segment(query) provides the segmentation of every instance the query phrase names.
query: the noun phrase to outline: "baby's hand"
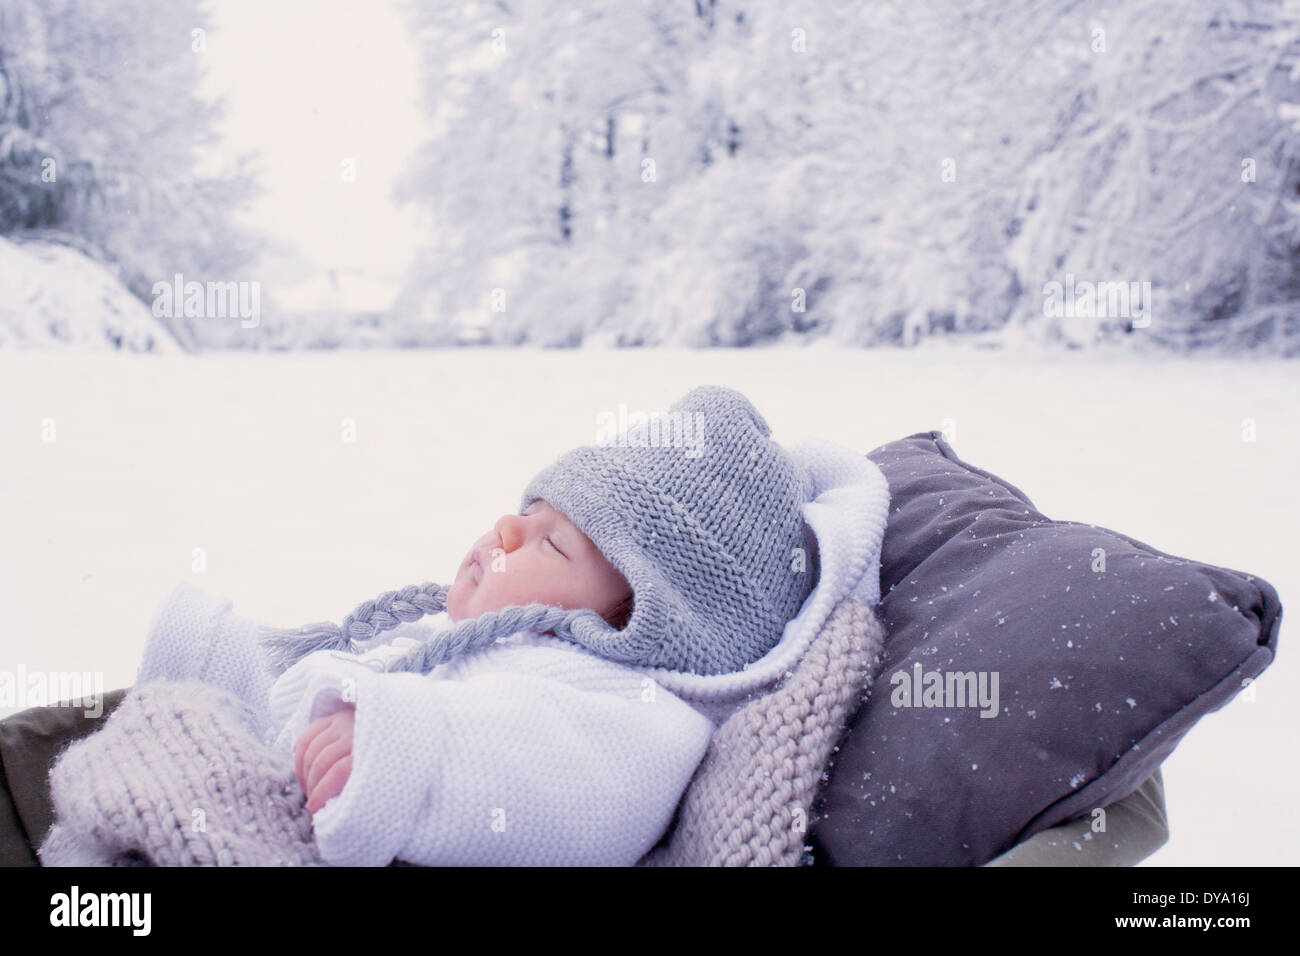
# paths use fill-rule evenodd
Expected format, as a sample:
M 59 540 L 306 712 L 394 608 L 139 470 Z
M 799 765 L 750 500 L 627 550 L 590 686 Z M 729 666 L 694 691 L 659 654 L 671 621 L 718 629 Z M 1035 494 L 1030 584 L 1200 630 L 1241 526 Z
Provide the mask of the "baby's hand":
M 308 798 L 307 809 L 313 814 L 343 789 L 351 770 L 355 705 L 349 705 L 343 709 L 311 723 L 294 745 L 296 776 Z

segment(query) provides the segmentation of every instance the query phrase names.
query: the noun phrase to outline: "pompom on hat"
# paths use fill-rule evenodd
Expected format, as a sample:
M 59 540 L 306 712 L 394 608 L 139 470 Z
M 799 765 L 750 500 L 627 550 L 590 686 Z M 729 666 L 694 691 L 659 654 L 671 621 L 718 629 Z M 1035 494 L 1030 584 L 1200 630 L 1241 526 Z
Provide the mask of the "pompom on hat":
M 519 630 L 549 631 L 606 659 L 626 664 L 713 675 L 742 670 L 775 647 L 811 592 L 816 581 L 815 539 L 801 517 L 812 490 L 807 474 L 771 437 L 768 423 L 739 391 L 719 386 L 700 386 L 687 393 L 663 415 L 642 416 L 610 440 L 570 450 L 535 476 L 523 491 L 519 513 L 540 498 L 568 517 L 624 576 L 633 591 L 633 609 L 625 627 L 616 630 L 593 609 L 567 609 L 539 603 L 514 605 L 459 622 L 387 663 L 387 669 L 425 673 L 466 650 L 484 646 Z M 379 632 L 445 609 L 447 586 L 429 583 L 389 592 L 359 606 L 340 626 L 327 623 L 264 635 L 277 672 L 316 650 L 352 651 Z

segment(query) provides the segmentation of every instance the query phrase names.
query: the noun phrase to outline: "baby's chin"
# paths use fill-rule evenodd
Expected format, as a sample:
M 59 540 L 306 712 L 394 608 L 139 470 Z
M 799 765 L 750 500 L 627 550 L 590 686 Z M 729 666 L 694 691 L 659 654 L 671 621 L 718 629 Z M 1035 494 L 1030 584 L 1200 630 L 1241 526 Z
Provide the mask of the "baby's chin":
M 445 607 L 449 617 L 453 622 L 474 618 L 492 611 L 500 610 L 503 605 L 499 600 L 493 600 L 487 595 L 474 595 L 471 588 L 453 585 L 448 591 Z M 478 602 L 471 600 L 477 596 Z
M 448 589 L 444 608 L 451 620 L 458 622 L 474 615 L 469 606 L 475 587 L 473 568 L 467 565 L 462 565 L 455 576 L 452 584 Z
M 445 609 L 450 619 L 457 622 L 464 619 L 465 613 L 463 588 L 459 582 L 448 589 L 445 604 Z

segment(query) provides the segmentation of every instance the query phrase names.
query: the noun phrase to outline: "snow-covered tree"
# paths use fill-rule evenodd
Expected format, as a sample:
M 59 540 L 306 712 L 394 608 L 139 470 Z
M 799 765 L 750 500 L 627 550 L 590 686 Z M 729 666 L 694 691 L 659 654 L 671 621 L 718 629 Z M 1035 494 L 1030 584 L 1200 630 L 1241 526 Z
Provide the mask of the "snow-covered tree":
M 1185 348 L 1206 340 L 1228 344 L 1270 337 L 1275 348 L 1294 350 L 1300 107 L 1300 56 L 1296 4 L 1273 0 L 1044 4 L 1012 0 L 956 5 L 936 0 L 874 0 L 869 5 L 771 0 L 566 4 L 544 0 L 407 4 L 424 69 L 424 100 L 436 127 L 400 192 L 430 212 L 429 246 L 413 271 L 399 311 L 413 339 L 449 342 L 473 324 L 494 342 L 744 344 L 792 336 L 829 336 L 848 343 L 914 342 L 927 335 L 1000 330 L 1000 335 L 1087 344 L 1109 335 Z M 1143 287 L 1124 315 L 1052 314 L 1047 289 L 1074 281 Z
M 249 160 L 211 176 L 199 173 L 201 155 L 214 141 L 220 107 L 198 95 L 209 18 L 203 0 L 172 0 L 164 5 L 144 0 L 0 0 L 0 234 L 62 239 L 116 263 L 133 292 L 148 302 L 153 284 L 178 272 L 199 280 L 230 280 L 257 254 L 258 241 L 235 224 L 232 214 L 255 193 Z M 174 330 L 183 341 L 200 342 L 202 330 L 188 328 L 186 319 L 172 319 Z

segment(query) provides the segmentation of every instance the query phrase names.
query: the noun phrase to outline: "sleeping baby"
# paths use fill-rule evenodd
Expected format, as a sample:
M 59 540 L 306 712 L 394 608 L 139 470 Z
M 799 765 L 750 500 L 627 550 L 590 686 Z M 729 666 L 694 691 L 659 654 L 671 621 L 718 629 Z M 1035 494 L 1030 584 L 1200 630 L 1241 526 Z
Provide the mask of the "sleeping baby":
M 672 443 L 670 428 L 656 432 L 655 441 L 625 440 L 572 449 L 526 485 L 518 512 L 502 516 L 468 551 L 450 586 L 423 583 L 360 604 L 343 622 L 270 632 L 186 584 L 174 591 L 155 618 L 136 683 L 197 679 L 228 690 L 250 706 L 262 740 L 293 757 L 321 859 L 332 865 L 632 865 L 662 840 L 718 726 L 735 710 L 781 681 L 831 607 L 851 589 L 870 604 L 878 601 L 878 559 L 889 493 L 877 468 L 859 453 L 825 441 L 783 449 L 747 398 L 732 389 L 702 385 L 668 410 L 702 424 L 689 447 Z

